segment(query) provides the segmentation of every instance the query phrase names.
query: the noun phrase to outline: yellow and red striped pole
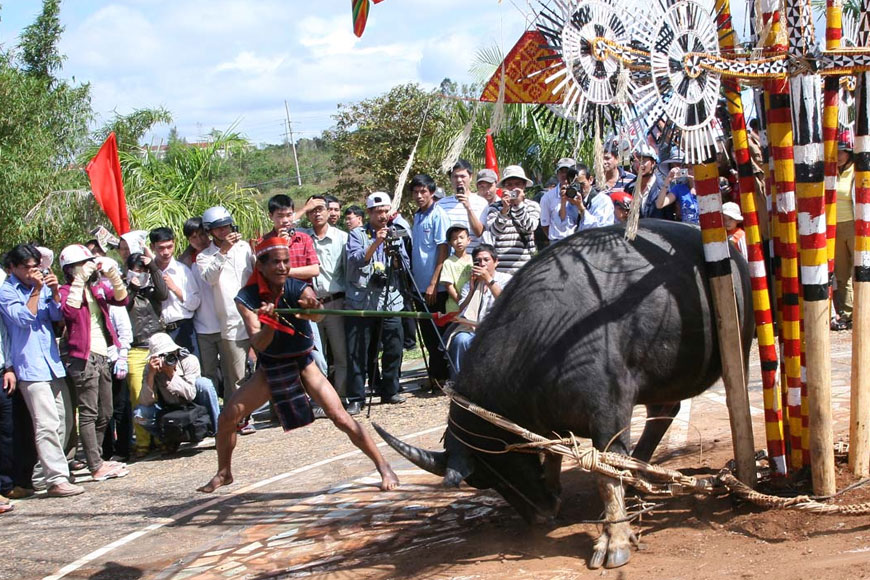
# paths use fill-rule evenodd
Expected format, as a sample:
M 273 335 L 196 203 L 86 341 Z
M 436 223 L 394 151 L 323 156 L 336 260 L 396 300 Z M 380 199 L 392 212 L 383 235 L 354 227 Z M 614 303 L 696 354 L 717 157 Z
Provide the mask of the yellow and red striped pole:
M 868 476 L 868 460 L 870 456 L 870 378 L 870 293 L 870 71 L 856 74 L 856 111 L 854 153 L 855 163 L 855 258 L 853 281 L 853 331 L 851 387 L 852 391 L 849 464 L 857 476 Z M 858 45 L 865 47 L 870 46 L 870 0 L 863 0 L 858 35 Z
M 699 209 L 699 216 L 707 276 L 709 280 L 715 309 L 721 361 L 736 467 L 738 479 L 754 488 L 756 481 L 754 439 L 749 404 L 745 364 L 741 342 L 742 335 L 731 271 L 731 250 L 723 223 L 722 202 L 718 179 L 718 166 L 714 159 L 694 166 L 694 177 Z
M 783 427 L 782 402 L 777 383 L 778 362 L 762 241 L 756 202 L 755 179 L 751 162 L 744 114 L 739 84 L 736 79 L 725 79 L 723 84 L 731 123 L 733 147 L 739 178 L 738 184 L 748 253 L 756 329 L 761 367 L 767 448 L 771 466 L 778 475 L 787 475 L 787 468 L 785 459 L 786 451 Z M 730 0 L 716 0 L 715 9 L 718 15 L 720 51 L 725 55 L 735 52 L 735 33 L 731 23 Z
M 836 188 L 838 172 L 837 165 L 837 147 L 839 92 L 839 77 L 833 76 L 825 77 L 823 121 L 825 204 L 827 235 L 827 250 L 829 283 L 833 278 L 836 235 Z M 842 0 L 827 0 L 826 7 L 826 50 L 834 50 L 840 48 L 842 33 Z
M 801 358 L 799 285 L 798 276 L 798 254 L 792 125 L 788 83 L 784 78 L 765 81 L 770 152 L 774 165 L 774 176 L 776 187 L 776 207 L 780 241 L 778 251 L 781 275 L 782 295 L 779 303 L 781 315 L 781 328 L 786 379 L 789 432 L 791 447 L 791 467 L 800 468 L 805 464 L 802 441 L 801 394 Z M 785 32 L 777 2 L 773 0 L 762 0 L 762 22 L 771 29 L 764 43 L 767 51 L 786 52 Z

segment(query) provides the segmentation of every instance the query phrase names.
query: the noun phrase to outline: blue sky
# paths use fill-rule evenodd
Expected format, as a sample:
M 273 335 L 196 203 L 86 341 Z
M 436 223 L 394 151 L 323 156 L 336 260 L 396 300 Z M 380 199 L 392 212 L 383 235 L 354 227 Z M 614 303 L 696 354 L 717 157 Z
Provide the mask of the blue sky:
M 446 77 L 462 82 L 473 81 L 469 70 L 478 50 L 498 45 L 506 53 L 526 29 L 539 0 L 386 0 L 371 7 L 367 29 L 361 40 L 352 35 L 351 0 L 64 0 L 60 17 L 66 29 L 60 47 L 66 58 L 64 76 L 91 83 L 93 108 L 103 121 L 115 111 L 126 114 L 138 108 L 162 106 L 170 111 L 181 136 L 195 141 L 213 128 L 225 129 L 232 125 L 255 143 L 281 143 L 285 135 L 284 99 L 289 103 L 296 137 L 314 137 L 330 126 L 338 104 L 380 95 L 399 83 L 414 82 L 434 88 Z M 14 45 L 22 28 L 33 21 L 41 9 L 41 0 L 0 0 L 0 45 Z M 157 143 L 168 134 L 169 126 L 159 127 L 148 137 Z M 735 27 L 742 34 L 742 18 L 735 17 Z M 734 2 L 736 12 L 742 3 Z
M 361 40 L 353 36 L 350 0 L 65 0 L 60 17 L 66 29 L 60 47 L 67 57 L 63 75 L 91 83 L 94 110 L 105 118 L 115 110 L 125 114 L 137 108 L 163 106 L 171 111 L 180 135 L 193 141 L 213 128 L 225 129 L 238 120 L 238 129 L 255 143 L 283 141 L 285 99 L 289 102 L 295 132 L 304 137 L 316 135 L 332 124 L 330 117 L 338 104 L 378 95 L 398 84 L 414 81 L 433 88 L 445 77 L 470 82 L 469 70 L 477 50 L 497 44 L 509 49 L 525 28 L 526 0 L 415 0 L 387 0 L 371 7 L 367 29 Z M 0 45 L 14 45 L 22 28 L 33 21 L 41 9 L 40 0 L 6 0 L 0 9 Z M 158 141 L 168 133 L 168 127 L 160 127 L 151 138 Z

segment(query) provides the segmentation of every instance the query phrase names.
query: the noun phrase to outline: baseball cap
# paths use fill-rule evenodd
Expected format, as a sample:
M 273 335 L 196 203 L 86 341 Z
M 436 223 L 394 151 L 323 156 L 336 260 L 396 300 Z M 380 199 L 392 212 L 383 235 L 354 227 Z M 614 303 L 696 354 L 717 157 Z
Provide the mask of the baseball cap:
M 476 182 L 479 182 L 483 181 L 494 184 L 499 180 L 495 172 L 491 169 L 482 169 L 478 172 Z
M 618 206 L 626 210 L 630 209 L 630 205 L 632 200 L 632 196 L 624 191 L 615 191 L 610 194 L 610 197 L 615 206 Z
M 389 195 L 383 192 L 375 192 L 366 197 L 366 208 L 369 209 L 385 205 L 387 206 L 391 206 L 391 199 Z
M 573 158 L 566 158 L 568 157 L 559 159 L 556 165 L 556 169 L 557 171 L 562 168 L 573 168 L 576 166 L 576 162 Z

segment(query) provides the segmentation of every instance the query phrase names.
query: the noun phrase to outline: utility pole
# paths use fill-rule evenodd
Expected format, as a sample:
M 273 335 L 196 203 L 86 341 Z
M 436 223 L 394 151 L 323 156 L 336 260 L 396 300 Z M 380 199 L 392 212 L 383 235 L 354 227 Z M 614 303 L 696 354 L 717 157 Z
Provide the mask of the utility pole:
M 289 138 L 289 142 L 292 148 L 295 167 L 296 167 L 297 177 L 297 183 L 300 187 L 302 183 L 297 154 L 294 137 L 293 139 L 292 124 L 290 114 L 289 106 L 286 100 L 284 101 L 286 114 L 287 130 Z

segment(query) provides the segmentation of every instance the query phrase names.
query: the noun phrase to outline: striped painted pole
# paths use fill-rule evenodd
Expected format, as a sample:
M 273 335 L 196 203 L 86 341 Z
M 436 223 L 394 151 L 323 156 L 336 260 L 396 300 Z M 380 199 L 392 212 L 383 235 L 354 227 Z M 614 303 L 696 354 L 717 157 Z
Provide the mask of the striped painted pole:
M 796 216 L 795 179 L 789 86 L 785 78 L 765 81 L 770 152 L 773 161 L 776 190 L 776 209 L 779 232 L 778 255 L 782 289 L 779 303 L 781 315 L 782 353 L 785 367 L 789 429 L 791 468 L 804 467 L 804 456 L 802 443 L 801 390 L 800 290 L 798 278 L 798 246 Z M 762 0 L 762 22 L 771 29 L 764 45 L 768 51 L 786 52 L 787 48 L 778 4 L 775 0 Z
M 720 351 L 732 439 L 738 479 L 754 488 L 756 481 L 754 441 L 748 396 L 746 368 L 741 345 L 741 329 L 731 271 L 731 255 L 726 231 L 723 224 L 722 203 L 718 180 L 718 164 L 713 160 L 694 166 L 694 176 L 699 208 L 699 221 L 701 229 L 707 276 L 710 282 L 715 309 Z
M 839 78 L 835 76 L 827 76 L 824 82 L 823 136 L 824 148 L 824 167 L 825 199 L 827 234 L 827 250 L 829 283 L 833 278 L 836 235 L 836 186 L 838 174 L 837 161 L 837 147 L 839 92 Z M 842 0 L 827 0 L 826 7 L 826 50 L 834 50 L 840 48 L 842 33 Z
M 755 180 L 750 155 L 740 87 L 737 79 L 726 79 L 723 83 L 731 124 L 733 147 L 739 178 L 738 184 L 747 245 L 756 329 L 761 367 L 767 448 L 771 466 L 778 475 L 787 475 L 787 470 L 785 458 L 786 452 L 783 427 L 782 402 L 777 382 L 778 362 L 764 256 L 756 202 Z M 724 56 L 735 51 L 735 33 L 731 23 L 730 0 L 717 0 L 715 7 L 718 17 L 720 50 Z
M 789 78 L 793 134 L 793 148 L 800 248 L 800 279 L 802 288 L 805 374 L 805 395 L 801 397 L 803 422 L 802 448 L 809 448 L 814 494 L 829 495 L 836 492 L 833 443 L 833 423 L 831 402 L 830 317 L 827 235 L 824 188 L 824 151 L 822 139 L 822 102 L 821 79 L 818 74 L 800 74 Z M 814 44 L 811 7 L 806 0 L 788 0 L 790 53 L 799 58 L 812 50 Z
M 851 387 L 852 391 L 851 408 L 849 465 L 857 475 L 864 477 L 868 476 L 868 459 L 870 455 L 870 296 L 870 72 L 857 73 L 855 136 L 854 148 L 855 166 L 855 264 L 853 279 L 853 318 Z M 870 0 L 863 0 L 858 35 L 858 45 L 865 47 L 870 46 Z

